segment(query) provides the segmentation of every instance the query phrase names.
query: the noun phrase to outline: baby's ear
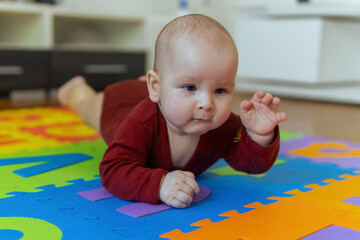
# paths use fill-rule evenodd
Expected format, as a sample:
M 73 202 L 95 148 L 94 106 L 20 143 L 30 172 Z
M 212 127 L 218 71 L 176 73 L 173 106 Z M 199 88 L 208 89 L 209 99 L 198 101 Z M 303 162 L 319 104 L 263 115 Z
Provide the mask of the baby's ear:
M 149 93 L 149 96 L 152 102 L 157 103 L 160 101 L 160 96 L 159 98 L 160 92 L 160 82 L 158 74 L 153 70 L 151 70 L 147 72 L 147 85 Z

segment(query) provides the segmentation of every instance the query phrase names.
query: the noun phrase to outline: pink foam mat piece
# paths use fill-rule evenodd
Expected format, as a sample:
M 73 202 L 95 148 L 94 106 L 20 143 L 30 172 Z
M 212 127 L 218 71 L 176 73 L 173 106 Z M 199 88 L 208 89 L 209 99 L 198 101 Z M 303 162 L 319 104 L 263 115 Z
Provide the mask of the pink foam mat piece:
M 77 193 L 78 195 L 83 197 L 91 201 L 96 201 L 113 197 L 113 195 L 108 192 L 107 191 L 105 188 L 101 187 L 101 188 L 94 189 Z
M 141 202 L 138 203 L 131 204 L 117 208 L 116 210 L 120 212 L 128 215 L 135 218 L 138 218 L 150 215 L 164 211 L 171 209 L 173 208 L 164 203 L 159 205 L 155 205 Z M 198 202 L 206 198 L 210 195 L 211 192 L 207 187 L 200 185 L 200 191 L 193 199 L 193 203 Z

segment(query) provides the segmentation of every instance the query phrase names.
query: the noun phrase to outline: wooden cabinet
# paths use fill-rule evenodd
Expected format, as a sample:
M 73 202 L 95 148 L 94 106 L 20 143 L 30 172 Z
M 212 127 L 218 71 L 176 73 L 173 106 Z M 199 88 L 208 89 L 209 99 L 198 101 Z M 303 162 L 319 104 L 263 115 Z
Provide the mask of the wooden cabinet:
M 102 90 L 108 85 L 118 81 L 136 78 L 144 74 L 145 58 L 145 53 L 98 52 L 84 51 L 71 51 L 17 50 L 0 50 L 0 92 L 4 93 L 17 89 L 27 89 L 44 88 L 46 89 L 58 87 L 74 76 L 79 75 L 83 75 L 87 80 L 89 84 L 97 90 Z
M 145 58 L 145 53 L 127 53 L 95 52 L 73 51 L 54 51 L 51 55 L 51 63 L 52 67 L 51 76 L 51 81 L 50 85 L 53 87 L 59 86 L 75 75 L 81 75 L 85 77 L 90 85 L 94 87 L 97 90 L 103 90 L 104 87 L 115 82 L 127 79 L 137 78 L 139 76 L 144 74 Z
M 49 61 L 49 51 L 19 51 L 15 50 L 9 51 L 2 50 L 0 53 L 0 92 L 7 92 L 13 89 L 22 88 L 48 88 L 48 71 L 50 66 Z

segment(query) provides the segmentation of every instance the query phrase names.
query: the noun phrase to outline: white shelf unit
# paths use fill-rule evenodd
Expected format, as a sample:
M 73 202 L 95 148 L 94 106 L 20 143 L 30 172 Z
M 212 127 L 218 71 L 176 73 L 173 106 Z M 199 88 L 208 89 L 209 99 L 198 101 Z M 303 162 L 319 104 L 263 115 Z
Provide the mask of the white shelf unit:
M 18 5 L 4 4 L 0 4 L 0 48 L 49 48 L 50 44 L 48 36 L 48 29 L 44 25 L 46 16 L 43 8 L 35 7 L 33 6 L 28 8 Z
M 110 50 L 135 51 L 144 51 L 144 21 L 142 18 L 134 17 L 108 16 L 92 14 L 82 14 L 63 12 L 54 12 L 53 16 L 54 28 L 53 34 L 54 43 L 54 47 L 58 49 L 75 49 Z
M 50 49 L 54 48 L 61 49 L 117 50 L 132 51 L 145 51 L 144 36 L 144 18 L 139 16 L 98 13 L 91 11 L 71 10 L 58 7 L 26 3 L 0 3 L 0 49 Z

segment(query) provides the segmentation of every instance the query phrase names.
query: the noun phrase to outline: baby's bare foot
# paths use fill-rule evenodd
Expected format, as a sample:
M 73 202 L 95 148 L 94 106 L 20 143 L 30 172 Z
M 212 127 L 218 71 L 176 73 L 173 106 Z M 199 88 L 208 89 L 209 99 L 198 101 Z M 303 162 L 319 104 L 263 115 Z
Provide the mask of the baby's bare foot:
M 58 99 L 61 105 L 64 105 L 69 106 L 73 109 L 75 109 L 78 104 L 83 100 L 91 96 L 95 95 L 95 91 L 87 84 L 85 78 L 81 76 L 76 76 L 60 87 L 58 93 Z
M 71 79 L 60 87 L 58 91 L 58 99 L 61 105 L 69 105 L 70 102 L 73 97 L 71 95 L 77 94 L 73 92 L 77 90 L 75 90 L 75 89 L 82 85 L 85 85 L 86 83 L 85 79 L 81 76 L 76 76 Z
M 140 81 L 146 81 L 147 79 L 145 75 L 141 75 L 143 76 L 139 76 L 138 79 Z

